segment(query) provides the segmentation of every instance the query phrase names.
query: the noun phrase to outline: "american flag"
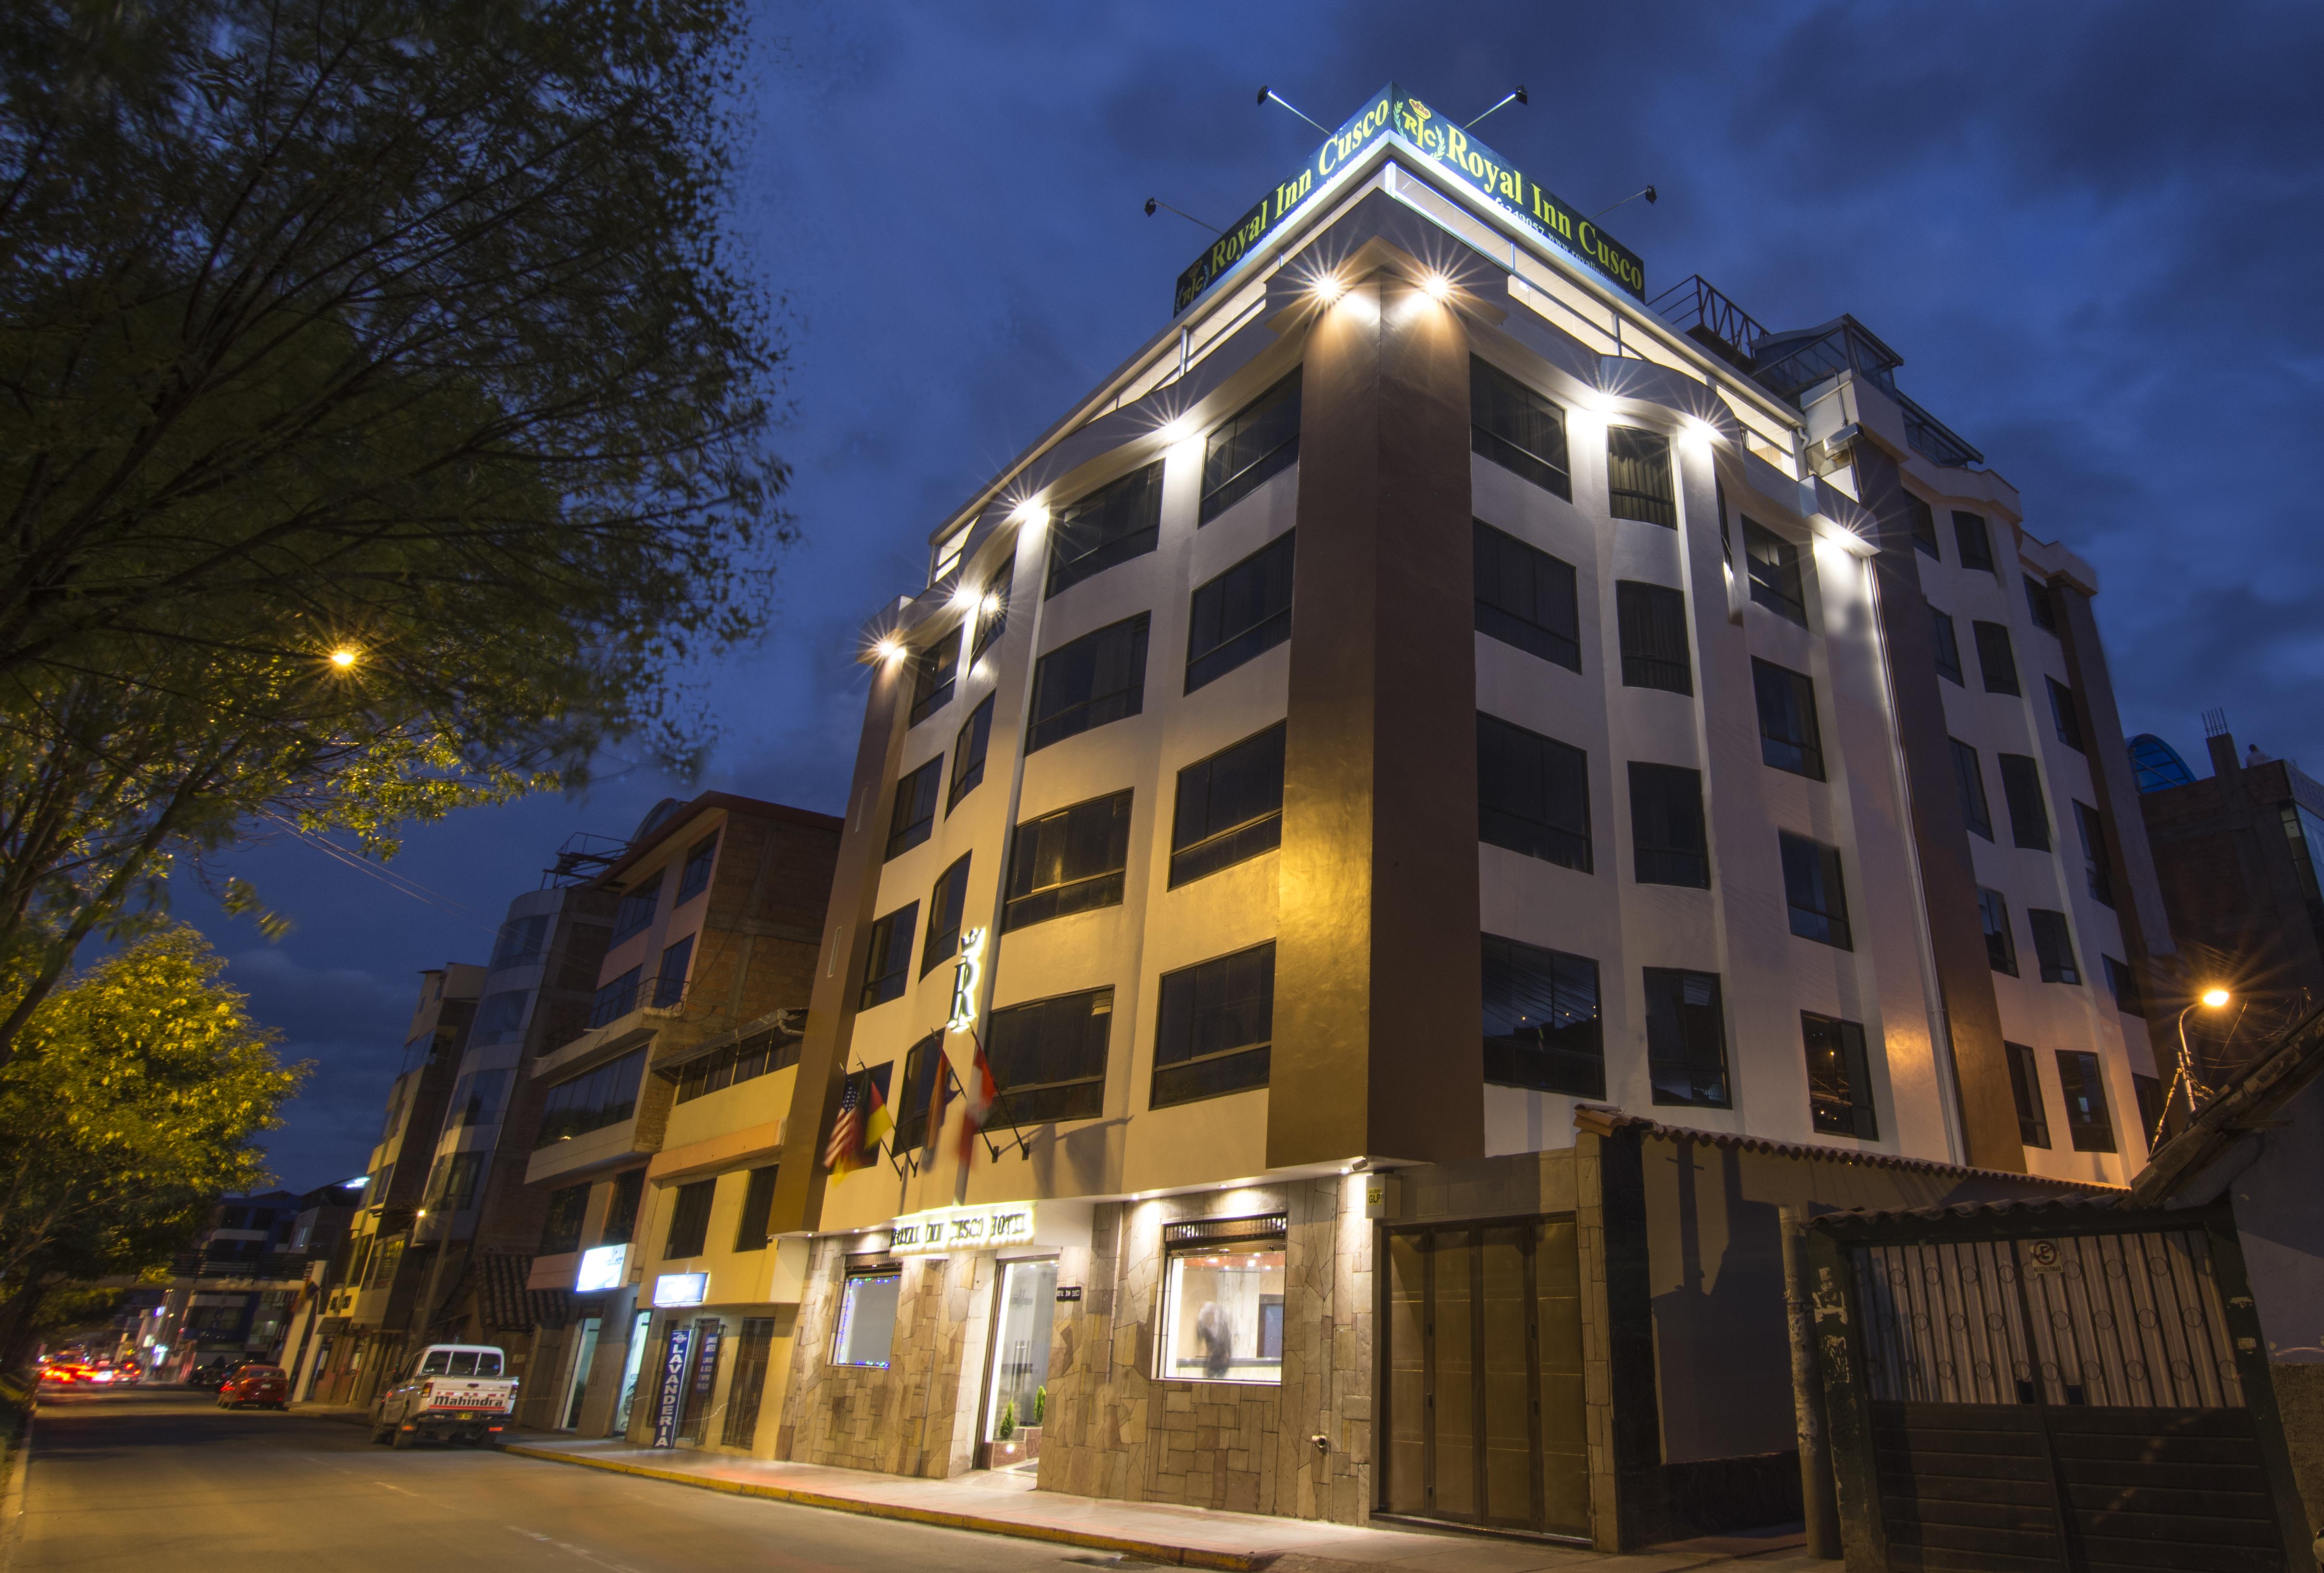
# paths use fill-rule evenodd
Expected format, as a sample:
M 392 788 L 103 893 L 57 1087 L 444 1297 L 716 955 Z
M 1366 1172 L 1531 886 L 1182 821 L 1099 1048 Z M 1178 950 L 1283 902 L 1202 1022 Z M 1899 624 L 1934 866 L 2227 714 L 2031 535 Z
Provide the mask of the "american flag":
M 825 1167 L 835 1177 L 844 1175 L 862 1165 L 862 1130 L 861 1121 L 860 1078 L 851 1076 L 847 1080 L 835 1127 L 824 1155 Z

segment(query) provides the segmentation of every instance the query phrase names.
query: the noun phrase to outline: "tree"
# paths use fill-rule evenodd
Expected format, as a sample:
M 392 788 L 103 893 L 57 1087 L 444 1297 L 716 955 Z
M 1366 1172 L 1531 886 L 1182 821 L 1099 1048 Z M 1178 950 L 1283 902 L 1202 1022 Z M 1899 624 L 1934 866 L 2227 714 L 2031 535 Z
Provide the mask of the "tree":
M 19 1055 L 0 1071 L 0 1364 L 15 1365 L 51 1291 L 63 1282 L 139 1272 L 162 1263 L 191 1237 L 217 1196 L 258 1189 L 268 1180 L 255 1136 L 280 1124 L 279 1112 L 309 1069 L 281 1065 L 272 1050 L 275 1034 L 251 1022 L 241 995 L 218 980 L 224 965 L 195 930 L 173 924 L 147 936 L 54 991 L 31 1018 Z
M 17 763 L 0 773 L 0 1059 L 87 935 L 153 921 L 169 858 L 217 848 L 269 821 L 353 830 L 384 853 L 401 818 L 561 781 L 571 784 L 608 741 L 636 740 L 680 767 L 701 757 L 702 723 L 675 695 L 672 675 L 761 627 L 788 472 L 764 447 L 781 358 L 771 300 L 733 261 L 725 231 L 743 47 L 738 0 L 180 0 L 166 6 L 32 0 L 0 16 L 0 748 Z

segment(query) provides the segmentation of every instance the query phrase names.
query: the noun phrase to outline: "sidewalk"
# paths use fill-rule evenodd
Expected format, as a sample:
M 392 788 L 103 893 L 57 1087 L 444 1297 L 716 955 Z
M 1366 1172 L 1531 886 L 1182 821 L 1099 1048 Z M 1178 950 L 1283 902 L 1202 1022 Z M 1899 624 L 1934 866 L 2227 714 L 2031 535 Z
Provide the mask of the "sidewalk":
M 1124 1503 L 1037 1491 L 1029 1476 L 988 1471 L 937 1481 L 801 1464 L 761 1462 L 689 1451 L 640 1448 L 620 1440 L 572 1440 L 531 1433 L 503 1445 L 504 1453 L 810 1506 L 1086 1548 L 1139 1561 L 1249 1573 L 1517 1573 L 1585 1568 L 1608 1573 L 1668 1573 L 1729 1563 L 1739 1573 L 1836 1573 L 1840 1564 L 1805 1558 L 1800 1533 L 1711 1538 L 1619 1557 L 1518 1540 L 1351 1526 L 1166 1504 Z

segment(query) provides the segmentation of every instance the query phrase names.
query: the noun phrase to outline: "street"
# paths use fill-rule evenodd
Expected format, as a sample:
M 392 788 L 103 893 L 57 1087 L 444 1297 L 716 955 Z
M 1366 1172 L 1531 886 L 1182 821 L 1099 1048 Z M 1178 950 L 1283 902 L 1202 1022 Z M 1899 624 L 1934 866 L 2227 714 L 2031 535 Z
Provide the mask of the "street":
M 161 1389 L 43 1397 L 38 1418 L 20 1543 L 8 1573 L 169 1573 L 179 1568 L 295 1568 L 306 1573 L 410 1573 L 417 1568 L 493 1568 L 501 1573 L 725 1573 L 729 1569 L 1031 1570 L 1107 1560 L 1091 1552 L 750 1499 L 447 1445 L 400 1452 L 368 1442 L 368 1430 L 343 1420 L 263 1411 L 218 1411 L 210 1393 Z

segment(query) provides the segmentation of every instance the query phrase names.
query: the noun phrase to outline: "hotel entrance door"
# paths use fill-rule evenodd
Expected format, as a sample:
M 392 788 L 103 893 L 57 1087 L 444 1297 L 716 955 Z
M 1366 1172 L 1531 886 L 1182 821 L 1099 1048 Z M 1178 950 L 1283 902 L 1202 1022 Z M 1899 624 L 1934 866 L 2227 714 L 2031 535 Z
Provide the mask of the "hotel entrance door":
M 1058 1263 L 1054 1259 L 1010 1262 L 1001 1263 L 990 1378 L 980 1442 L 981 1461 L 988 1467 L 1003 1467 L 1038 1458 L 1045 1403 Z

